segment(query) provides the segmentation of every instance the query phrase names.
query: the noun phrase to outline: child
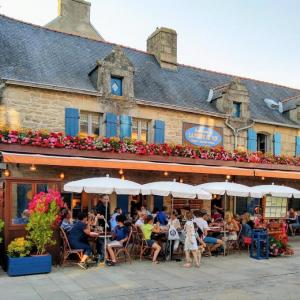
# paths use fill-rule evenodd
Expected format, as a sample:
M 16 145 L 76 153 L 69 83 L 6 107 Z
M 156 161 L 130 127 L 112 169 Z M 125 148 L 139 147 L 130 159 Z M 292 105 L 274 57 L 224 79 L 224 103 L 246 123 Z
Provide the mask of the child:
M 158 264 L 158 262 L 157 258 L 161 250 L 161 246 L 156 242 L 157 241 L 151 240 L 151 236 L 152 232 L 156 232 L 155 231 L 153 224 L 153 217 L 152 215 L 148 215 L 145 220 L 144 224 L 141 225 L 141 228 L 143 232 L 147 245 L 155 250 L 153 257 L 153 261 L 152 259 L 153 264 Z
M 196 267 L 200 267 L 199 257 L 197 255 L 198 246 L 197 244 L 196 235 L 192 219 L 193 219 L 193 214 L 189 210 L 186 214 L 186 223 L 184 227 L 185 235 L 186 235 L 185 240 L 184 248 L 186 257 L 186 262 L 183 267 L 190 268 L 191 266 L 191 261 L 190 252 L 192 252 L 194 259 L 194 260 Z

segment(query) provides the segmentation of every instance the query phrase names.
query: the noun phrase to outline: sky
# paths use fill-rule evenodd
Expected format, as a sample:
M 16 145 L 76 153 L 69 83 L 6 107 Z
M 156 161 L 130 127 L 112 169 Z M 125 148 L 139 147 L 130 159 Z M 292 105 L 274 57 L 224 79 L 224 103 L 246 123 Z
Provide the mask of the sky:
M 300 6 L 300 0 L 91 0 L 92 5 L 91 14 L 92 23 L 106 41 L 128 46 L 142 50 L 146 50 L 146 39 L 158 27 L 168 27 L 176 30 L 178 35 L 178 62 L 180 63 L 220 72 L 276 83 L 300 89 L 300 20 L 299 16 Z M 56 17 L 57 13 L 58 0 L 0 0 L 0 13 L 18 19 L 35 24 L 44 25 Z

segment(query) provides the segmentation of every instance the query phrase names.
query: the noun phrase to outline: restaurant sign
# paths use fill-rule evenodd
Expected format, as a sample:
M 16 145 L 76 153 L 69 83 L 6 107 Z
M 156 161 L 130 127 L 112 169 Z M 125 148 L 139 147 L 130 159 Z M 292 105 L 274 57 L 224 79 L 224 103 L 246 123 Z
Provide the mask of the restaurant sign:
M 193 146 L 210 146 L 208 147 L 222 146 L 223 142 L 223 128 L 219 127 L 216 127 L 201 125 L 187 123 L 183 123 L 183 144 L 187 144 Z

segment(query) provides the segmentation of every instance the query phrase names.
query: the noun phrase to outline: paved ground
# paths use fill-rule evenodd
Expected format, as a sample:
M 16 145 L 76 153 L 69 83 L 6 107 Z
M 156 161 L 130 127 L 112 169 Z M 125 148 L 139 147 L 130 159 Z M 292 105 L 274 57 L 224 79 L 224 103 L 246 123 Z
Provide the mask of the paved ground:
M 232 255 L 225 257 L 218 257 L 204 258 L 200 269 L 184 269 L 181 263 L 174 262 L 164 263 L 154 266 L 149 262 L 135 262 L 131 265 L 127 264 L 114 267 L 97 267 L 84 271 L 76 267 L 54 268 L 51 274 L 11 278 L 4 273 L 0 271 L 0 300 L 8 299 L 12 300 L 19 299 L 26 299 L 30 300 L 41 299 L 59 300 L 64 299 L 154 299 L 202 299 L 209 300 L 228 299 L 233 300 L 254 299 L 282 299 L 286 300 L 295 299 L 300 300 L 300 236 L 290 241 L 297 253 L 292 257 L 283 257 L 260 261 L 250 259 L 245 253 Z

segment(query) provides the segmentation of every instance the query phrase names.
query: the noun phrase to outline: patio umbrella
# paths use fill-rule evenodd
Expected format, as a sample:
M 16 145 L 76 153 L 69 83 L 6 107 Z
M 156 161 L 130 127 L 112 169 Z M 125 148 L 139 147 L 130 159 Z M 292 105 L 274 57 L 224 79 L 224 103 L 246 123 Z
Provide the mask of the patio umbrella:
M 78 193 L 85 191 L 87 193 L 110 194 L 114 192 L 117 194 L 125 194 L 136 195 L 140 194 L 141 186 L 140 184 L 127 180 L 116 178 L 112 178 L 108 175 L 105 177 L 88 178 L 84 179 L 70 182 L 64 185 L 64 191 Z M 105 226 L 105 230 L 104 239 L 105 247 L 104 251 L 106 252 L 107 226 Z M 105 208 L 105 219 L 108 223 L 107 216 L 107 202 Z M 105 257 L 106 260 L 106 254 Z
M 141 191 L 143 195 L 148 195 L 169 196 L 169 194 L 173 198 L 180 198 L 193 199 L 197 198 L 205 200 L 211 200 L 211 193 L 207 192 L 200 188 L 187 184 L 181 183 L 174 181 L 161 181 L 159 182 L 154 182 L 142 185 L 141 187 Z
M 285 186 L 273 185 L 259 185 L 250 188 L 251 190 L 251 196 L 257 198 L 261 198 L 265 195 L 269 194 L 273 196 L 274 197 L 284 197 L 289 198 L 293 197 L 296 198 L 300 198 L 300 191 L 296 189 L 289 187 Z
M 198 185 L 197 187 L 199 187 L 206 191 L 207 191 L 213 194 L 222 195 L 234 196 L 241 197 L 248 197 L 250 194 L 251 188 L 245 185 L 224 181 L 226 182 L 212 182 Z

